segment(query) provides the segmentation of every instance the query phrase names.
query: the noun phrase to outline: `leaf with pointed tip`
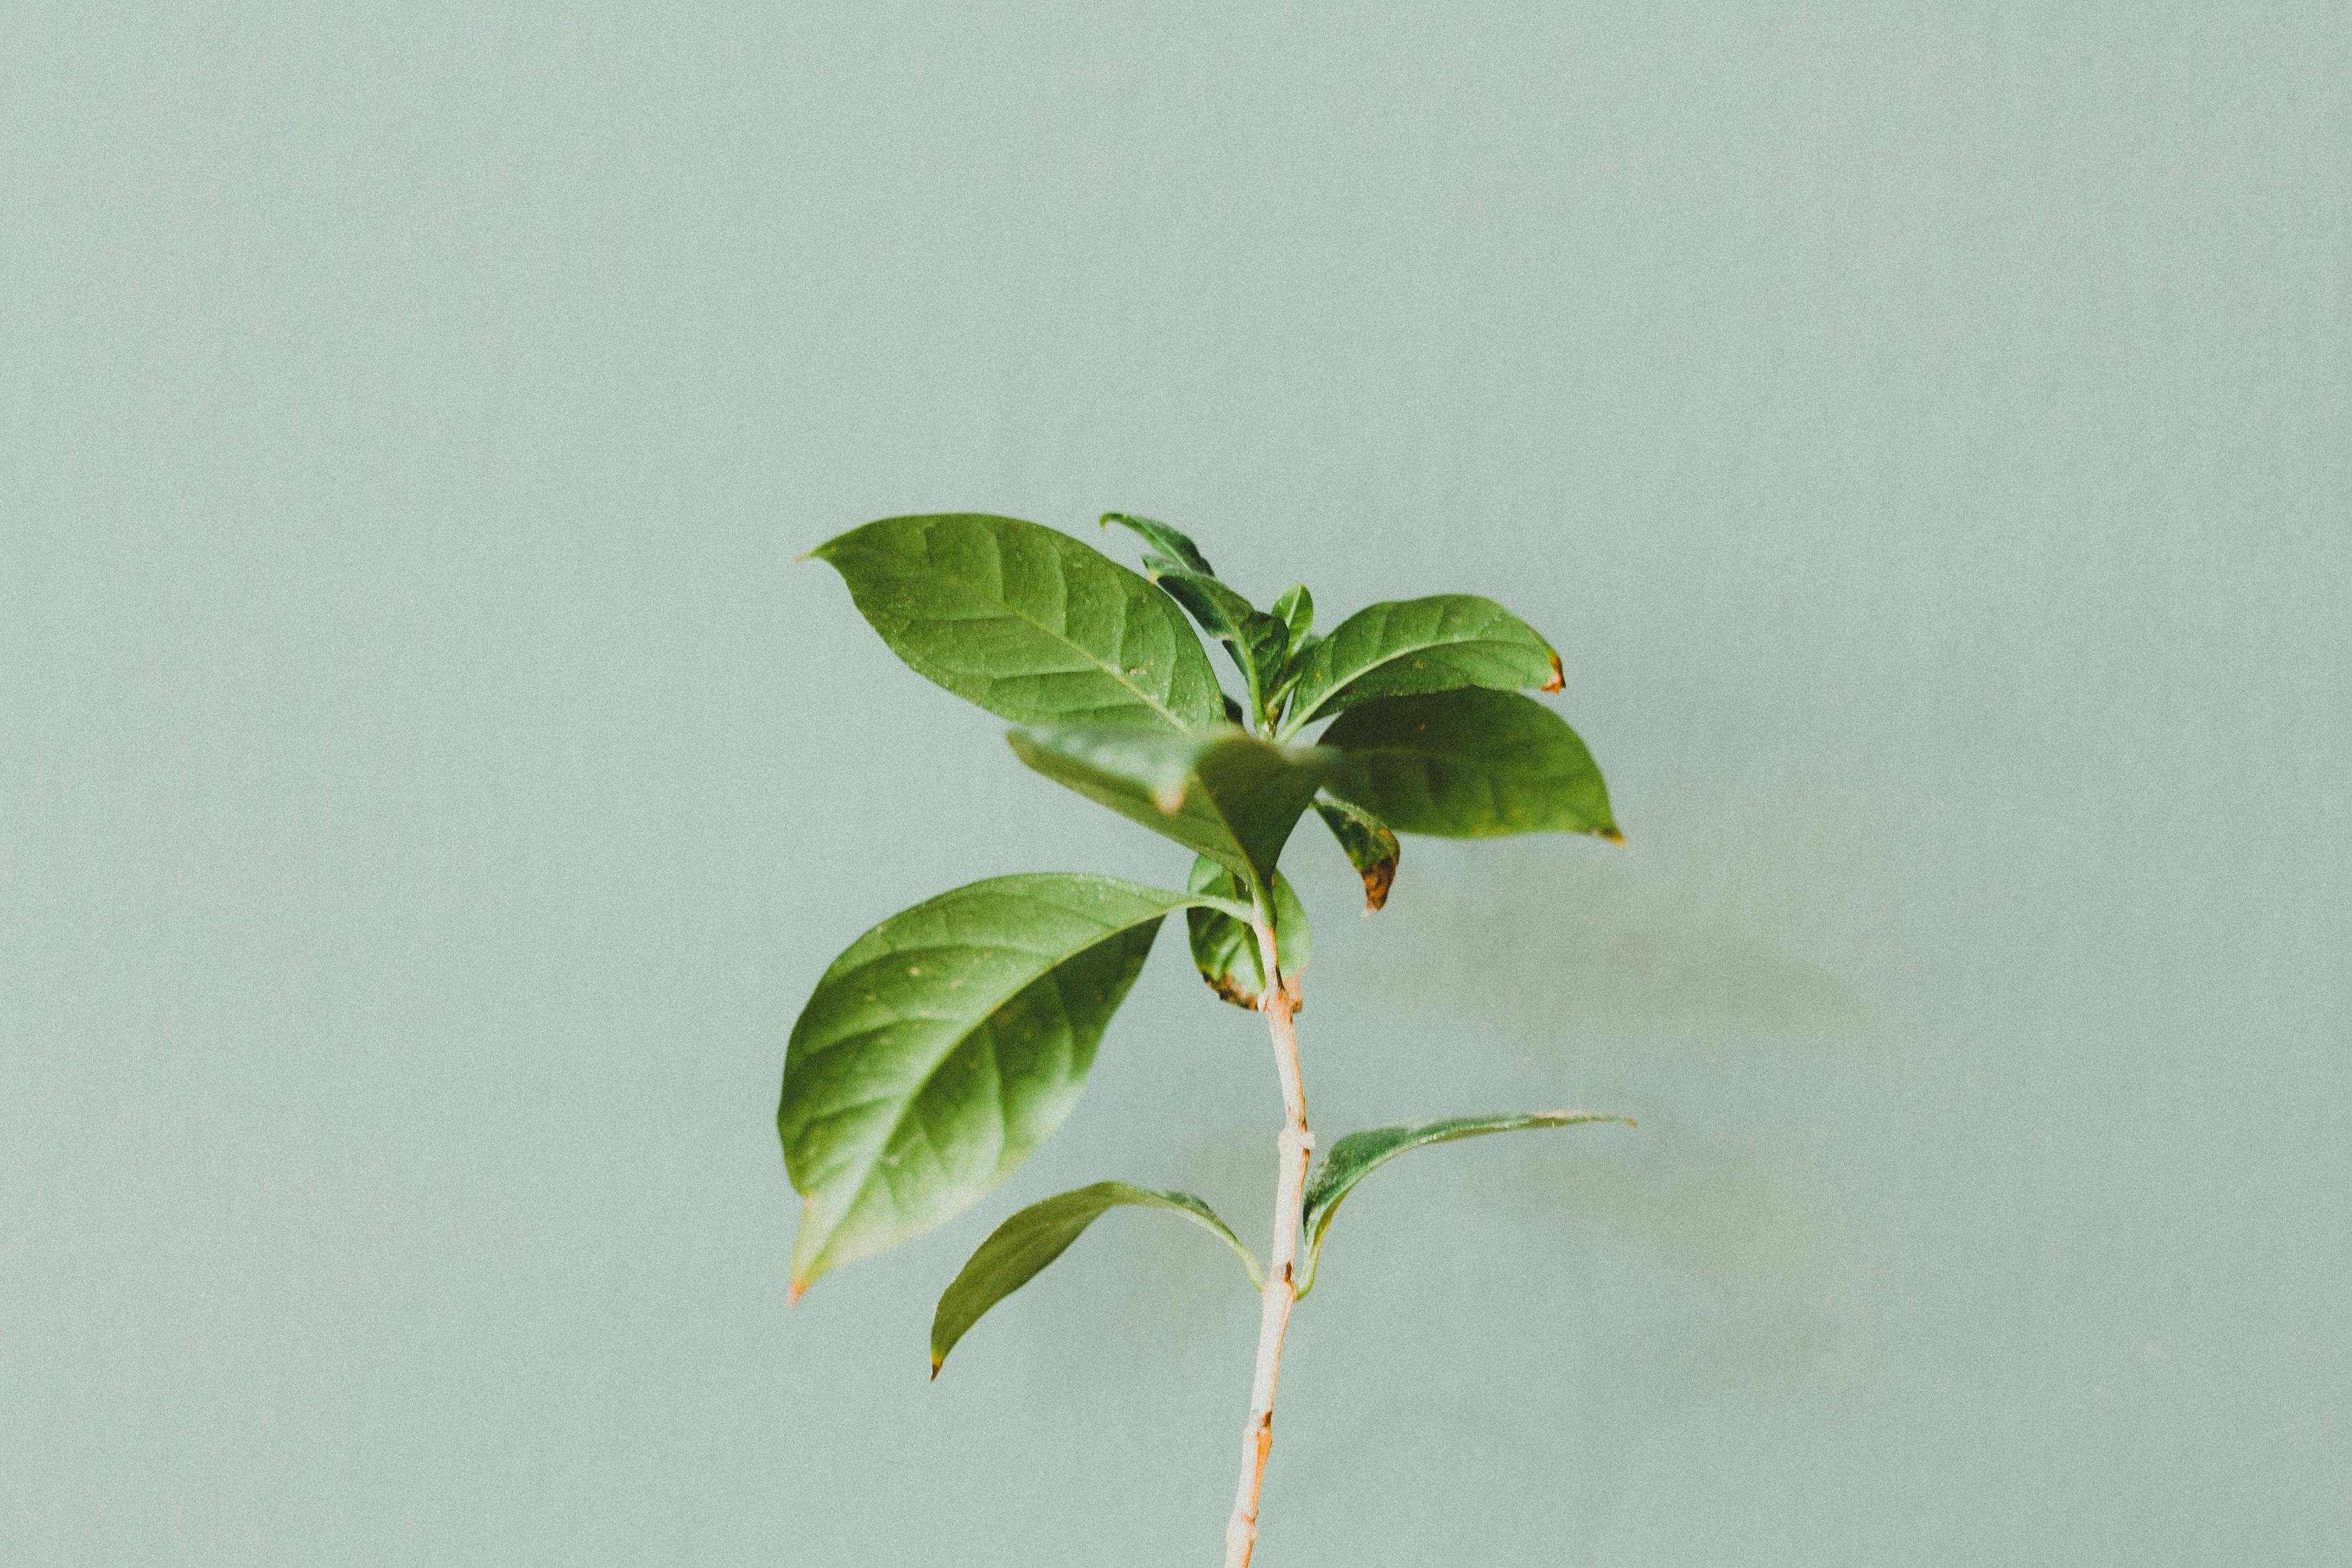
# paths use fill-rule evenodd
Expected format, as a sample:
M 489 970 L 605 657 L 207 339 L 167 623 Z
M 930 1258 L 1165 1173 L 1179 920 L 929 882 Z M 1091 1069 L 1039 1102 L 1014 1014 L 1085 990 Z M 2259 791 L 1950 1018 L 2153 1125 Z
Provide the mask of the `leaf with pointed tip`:
M 1308 1182 L 1305 1194 L 1302 1224 L 1307 1256 L 1306 1278 L 1296 1294 L 1304 1298 L 1313 1285 L 1321 1246 L 1339 1206 L 1356 1184 L 1380 1165 L 1405 1152 L 1434 1143 L 1515 1130 L 1613 1122 L 1633 1127 L 1632 1119 L 1608 1113 L 1564 1110 L 1558 1111 L 1458 1118 L 1389 1126 L 1349 1133 L 1333 1144 Z
M 1540 636 L 1500 605 L 1475 595 L 1443 595 L 1412 600 L 1374 604 L 1347 618 L 1317 646 L 1297 681 L 1284 734 L 1374 698 L 1471 688 L 1560 689 L 1562 674 L 1557 654 Z
M 1214 578 L 1214 570 L 1189 536 L 1169 525 L 1150 519 L 1118 512 L 1103 513 L 1099 523 L 1106 528 L 1114 522 L 1139 535 L 1151 549 L 1145 558 L 1147 566 L 1155 570 L 1185 571 Z
M 1547 831 L 1588 833 L 1621 842 L 1601 775 L 1577 733 L 1546 706 L 1517 693 L 1469 689 L 1432 694 L 1381 699 L 1352 708 L 1325 731 L 1320 743 L 1346 753 L 1328 784 L 1329 792 L 1370 812 L 1395 830 L 1463 838 Z
M 888 518 L 849 531 L 810 552 L 839 570 L 860 613 L 908 665 L 935 683 L 1017 723 L 1127 723 L 1177 731 L 1219 721 L 1222 696 L 1205 652 L 1174 605 L 1145 579 L 1074 538 L 1033 523 L 980 513 Z
M 891 916 L 854 942 L 823 974 L 790 1034 L 777 1121 L 790 1178 L 804 1200 L 792 1265 L 793 1297 L 833 1267 L 882 1251 L 941 1224 L 992 1190 L 1061 1124 L 1077 1100 L 1105 1028 L 1141 968 L 1163 917 L 1202 900 L 1099 875 L 1053 873 L 1003 877 L 967 885 Z
M 1213 577 L 1184 571 L 1155 570 L 1150 579 L 1175 599 L 1204 631 L 1223 644 L 1247 686 L 1253 710 L 1265 711 L 1268 693 L 1282 670 L 1288 646 L 1288 629 L 1283 622 L 1256 610 L 1243 596 Z
M 1244 1008 L 1256 1008 L 1264 987 L 1263 964 L 1254 927 L 1216 906 L 1200 906 L 1187 911 L 1188 942 L 1198 972 L 1221 999 Z M 1311 957 L 1311 936 L 1307 915 L 1288 880 L 1276 871 L 1271 885 L 1277 960 L 1286 975 L 1302 974 Z M 1248 891 L 1235 874 L 1213 858 L 1197 856 L 1187 883 L 1191 891 L 1242 901 L 1247 900 Z
M 1294 643 L 1311 629 L 1314 614 L 1314 603 L 1311 594 L 1304 584 L 1293 584 L 1273 602 L 1270 612 L 1274 617 L 1284 622 Z
M 1387 901 L 1402 852 L 1395 834 L 1369 811 L 1325 793 L 1318 795 L 1313 805 L 1360 877 L 1364 888 L 1366 914 L 1377 912 Z
M 930 1368 L 934 1379 L 952 1348 L 986 1312 L 1055 1261 L 1104 1213 L 1119 1205 L 1140 1205 L 1177 1214 L 1215 1235 L 1240 1257 L 1255 1289 L 1263 1289 L 1263 1270 L 1257 1259 L 1205 1202 L 1189 1194 L 1141 1188 L 1119 1182 L 1103 1182 L 1048 1197 L 1013 1215 L 984 1240 L 940 1299 L 930 1333 Z
M 1007 738 L 1025 763 L 1066 786 L 1262 884 L 1270 880 L 1282 847 L 1335 761 L 1333 754 L 1313 747 L 1284 747 L 1231 727 L 1176 736 L 1124 727 L 1015 730 Z

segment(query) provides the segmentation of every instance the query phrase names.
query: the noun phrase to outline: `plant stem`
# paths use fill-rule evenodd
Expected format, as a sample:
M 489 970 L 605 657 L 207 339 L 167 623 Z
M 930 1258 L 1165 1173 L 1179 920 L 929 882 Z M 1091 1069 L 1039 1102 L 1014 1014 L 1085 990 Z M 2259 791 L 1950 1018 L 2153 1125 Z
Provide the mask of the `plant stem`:
M 1261 1326 L 1238 1492 L 1227 1531 L 1226 1568 L 1248 1568 L 1255 1542 L 1258 1504 L 1272 1439 L 1272 1416 L 1282 1348 L 1296 1292 L 1295 1274 L 1306 1177 L 1314 1139 L 1309 1131 L 1294 1022 L 1300 995 L 1296 979 L 1280 973 L 1269 898 L 1262 891 L 1256 898 L 1255 931 L 1265 980 L 1259 1005 L 1267 1017 L 1286 1119 L 1277 1140 L 1278 1171 L 1273 1239 L 1265 1284 L 1262 1290 Z

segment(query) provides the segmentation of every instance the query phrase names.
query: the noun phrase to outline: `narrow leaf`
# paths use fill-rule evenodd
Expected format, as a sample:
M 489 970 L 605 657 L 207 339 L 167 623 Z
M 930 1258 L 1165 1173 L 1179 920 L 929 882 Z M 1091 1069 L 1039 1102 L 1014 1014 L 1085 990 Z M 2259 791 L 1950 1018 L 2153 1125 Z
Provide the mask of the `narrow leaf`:
M 1318 796 L 1313 805 L 1360 877 L 1365 891 L 1365 914 L 1376 913 L 1387 901 L 1399 862 L 1400 846 L 1395 834 L 1370 812 L 1326 794 Z
M 1129 723 L 1176 731 L 1219 721 L 1221 695 L 1204 650 L 1175 606 L 1146 580 L 1076 539 L 1034 523 L 977 513 L 889 518 L 848 531 L 810 552 L 839 570 L 860 612 L 907 664 L 934 682 L 1005 719 L 1021 723 Z
M 1188 938 L 1194 963 L 1202 978 L 1223 1000 L 1252 1010 L 1258 1005 L 1265 984 L 1261 956 L 1253 926 L 1219 908 L 1202 905 L 1187 911 Z M 1301 974 L 1311 958 L 1311 935 L 1306 912 L 1286 878 L 1276 872 L 1271 883 L 1277 961 L 1286 974 Z M 1234 873 L 1213 858 L 1197 857 L 1187 884 L 1192 892 L 1246 901 L 1249 891 Z
M 1107 1025 L 1141 968 L 1164 915 L 1202 899 L 1095 875 L 1058 873 L 1004 877 L 971 884 L 891 916 L 856 940 L 826 970 L 795 1023 L 789 1042 L 777 1121 L 790 1178 L 804 1200 L 793 1260 L 793 1296 L 833 1267 L 882 1251 L 941 1224 L 992 1190 L 1061 1124 L 1076 1101 Z
M 1373 1170 L 1404 1152 L 1435 1143 L 1514 1130 L 1564 1127 L 1606 1121 L 1633 1126 L 1632 1119 L 1607 1113 L 1565 1110 L 1461 1118 L 1389 1126 L 1349 1133 L 1333 1144 L 1307 1184 L 1302 1221 L 1307 1253 L 1306 1278 L 1297 1294 L 1303 1298 L 1312 1287 L 1322 1245 L 1335 1213 L 1350 1191 Z
M 1252 710 L 1263 714 L 1268 706 L 1267 694 L 1282 671 L 1288 647 L 1288 630 L 1285 623 L 1255 609 L 1240 595 L 1213 577 L 1185 571 L 1156 570 L 1151 578 L 1187 611 L 1202 630 L 1224 645 L 1247 686 Z
M 1130 514 L 1109 512 L 1100 518 L 1102 527 L 1116 523 L 1139 535 L 1154 553 L 1146 554 L 1146 565 L 1155 570 L 1184 571 L 1213 578 L 1216 574 L 1190 537 L 1166 523 Z
M 1345 620 L 1317 646 L 1297 680 L 1285 724 L 1285 734 L 1372 698 L 1470 688 L 1560 689 L 1560 664 L 1549 645 L 1522 620 L 1491 600 L 1466 595 L 1444 595 L 1412 600 L 1374 604 Z
M 1548 707 L 1517 693 L 1464 689 L 1427 695 L 1383 699 L 1349 709 L 1322 737 L 1323 743 L 1347 753 L 1328 784 L 1330 792 L 1374 814 L 1395 830 L 1444 837 L 1472 837 L 1543 831 L 1585 832 L 1621 842 L 1602 778 L 1580 738 Z
M 1263 1270 L 1257 1259 L 1206 1203 L 1188 1194 L 1146 1189 L 1118 1182 L 1102 1182 L 1052 1196 L 1017 1212 L 985 1239 L 940 1299 L 930 1333 L 930 1369 L 934 1379 L 952 1348 L 985 1313 L 1055 1261 L 1102 1215 L 1117 1205 L 1140 1205 L 1177 1214 L 1215 1235 L 1239 1256 L 1255 1289 L 1263 1289 Z
M 1188 735 L 1169 735 L 1124 727 L 1016 730 L 1007 738 L 1023 761 L 1044 774 L 1263 885 L 1270 881 L 1279 852 L 1336 758 L 1318 748 L 1284 747 L 1231 728 Z
M 1311 594 L 1304 584 L 1294 584 L 1281 594 L 1272 604 L 1270 614 L 1286 624 L 1294 643 L 1307 633 L 1313 623 L 1314 605 Z

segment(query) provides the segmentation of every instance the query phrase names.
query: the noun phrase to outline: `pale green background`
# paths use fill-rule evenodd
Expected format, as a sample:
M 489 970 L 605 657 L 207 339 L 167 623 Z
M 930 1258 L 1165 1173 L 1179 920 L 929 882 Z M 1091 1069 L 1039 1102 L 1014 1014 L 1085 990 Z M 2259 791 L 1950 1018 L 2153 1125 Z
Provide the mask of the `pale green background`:
M 1181 1226 L 1119 1215 L 922 1381 L 930 1296 L 1014 1205 L 1105 1175 L 1196 1187 L 1261 1236 L 1276 1101 L 1255 1021 L 1210 1003 L 1166 937 L 1066 1134 L 976 1213 L 783 1309 L 791 1204 L 770 1123 L 786 1030 L 813 977 L 867 922 L 955 881 L 1055 866 L 1173 879 L 1183 857 L 1020 770 L 989 720 L 900 669 L 803 548 L 877 514 L 985 507 L 1084 531 L 1109 506 L 1176 520 L 1252 592 L 1307 575 L 1328 610 L 1442 586 L 1506 598 L 1564 650 L 1569 712 L 1608 767 L 1632 843 L 1409 844 L 1392 912 L 1365 923 L 1318 830 L 1297 847 L 1319 937 L 1303 1037 L 1319 1125 L 1578 1102 L 1638 1113 L 1643 1128 L 1520 1137 L 1418 1155 L 1350 1204 L 1287 1362 L 1263 1564 L 2335 1564 L 2352 1560 L 2352 53 L 2343 5 L 988 7 L 17 7 L 0 62 L 0 1560 L 14 1564 L 1208 1564 L 1231 1490 L 1255 1315 L 1229 1258 Z

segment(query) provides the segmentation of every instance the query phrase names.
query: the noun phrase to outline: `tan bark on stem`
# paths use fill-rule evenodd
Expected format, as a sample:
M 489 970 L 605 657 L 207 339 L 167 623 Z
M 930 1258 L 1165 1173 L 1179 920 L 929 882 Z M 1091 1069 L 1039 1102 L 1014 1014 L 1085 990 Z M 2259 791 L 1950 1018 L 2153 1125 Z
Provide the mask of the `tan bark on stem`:
M 1286 1124 L 1277 1137 L 1278 1173 L 1273 1241 L 1262 1301 L 1261 1327 L 1238 1492 L 1227 1531 L 1226 1568 L 1248 1568 L 1255 1542 L 1258 1503 L 1272 1438 L 1272 1417 L 1282 1347 L 1296 1293 L 1296 1270 L 1305 1184 L 1314 1140 L 1309 1131 L 1294 1022 L 1299 996 L 1297 981 L 1281 973 L 1268 911 L 1261 906 L 1255 926 L 1266 982 L 1259 1003 L 1267 1018 L 1286 1113 Z

